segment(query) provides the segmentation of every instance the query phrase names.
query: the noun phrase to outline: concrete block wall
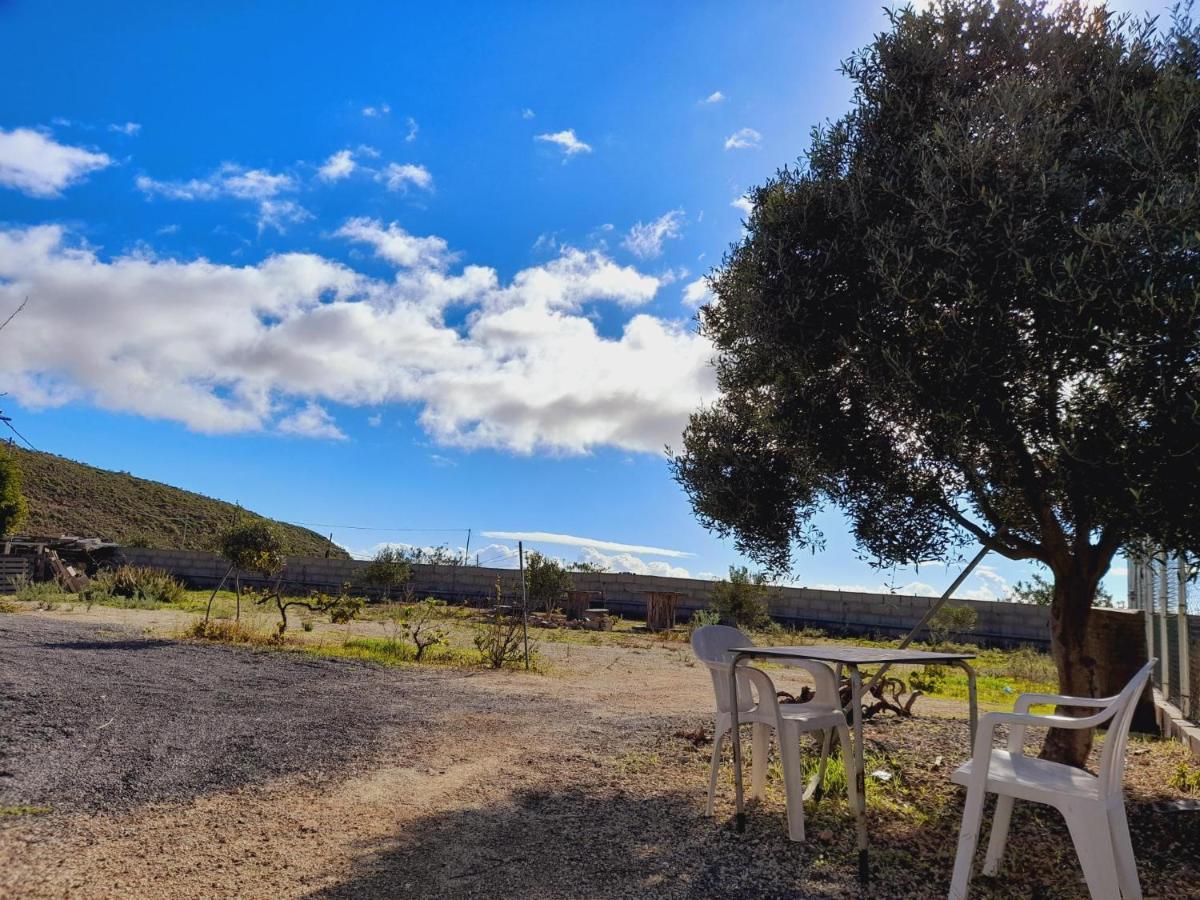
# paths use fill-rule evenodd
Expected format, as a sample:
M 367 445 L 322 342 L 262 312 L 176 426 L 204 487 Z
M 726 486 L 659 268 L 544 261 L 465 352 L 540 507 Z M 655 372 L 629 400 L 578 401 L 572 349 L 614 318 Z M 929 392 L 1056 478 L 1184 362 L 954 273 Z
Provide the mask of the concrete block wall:
M 846 592 L 801 588 L 775 588 L 768 605 L 772 617 L 786 625 L 814 627 L 836 632 L 898 636 L 908 632 L 936 599 L 931 597 Z M 652 591 L 680 593 L 679 609 L 681 620 L 707 606 L 713 582 L 697 579 L 667 578 L 619 573 L 572 573 L 576 590 L 602 592 L 606 606 L 615 612 L 633 616 L 645 615 L 645 593 Z M 453 601 L 478 602 L 493 596 L 497 577 L 508 602 L 520 597 L 519 575 L 511 569 L 414 565 L 413 587 L 418 595 L 434 595 Z M 972 637 L 993 643 L 1049 645 L 1049 611 L 1045 607 L 999 602 L 955 599 L 976 609 L 979 621 Z M 192 551 L 127 548 L 123 552 L 130 563 L 168 570 L 193 587 L 214 587 L 226 572 L 227 564 L 215 554 Z M 343 583 L 360 586 L 367 563 L 362 561 L 318 558 L 292 558 L 288 560 L 283 581 L 293 589 L 338 590 Z M 243 574 L 242 583 L 261 587 L 265 582 L 259 575 Z M 1192 657 L 1200 666 L 1200 652 Z

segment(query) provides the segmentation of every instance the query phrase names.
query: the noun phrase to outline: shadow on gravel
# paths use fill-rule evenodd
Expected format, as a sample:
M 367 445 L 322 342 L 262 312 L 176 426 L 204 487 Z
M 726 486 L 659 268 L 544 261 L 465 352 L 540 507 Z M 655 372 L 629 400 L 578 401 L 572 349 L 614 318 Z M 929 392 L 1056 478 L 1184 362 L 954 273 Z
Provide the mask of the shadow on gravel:
M 807 863 L 822 850 L 789 842 L 776 815 L 752 817 L 745 835 L 735 835 L 728 820 L 703 818 L 699 796 L 672 792 L 640 797 L 609 789 L 569 788 L 558 791 L 524 790 L 508 796 L 500 803 L 427 816 L 413 821 L 392 839 L 367 851 L 353 875 L 335 886 L 309 895 L 309 900 L 341 900 L 419 895 L 423 897 L 508 896 L 531 898 L 668 897 L 772 898 L 777 897 L 845 897 L 847 883 L 811 871 Z
M 158 649 L 173 646 L 174 642 L 158 639 L 132 639 L 129 640 L 57 642 L 40 645 L 46 650 L 90 651 L 98 650 L 107 651 L 121 651 Z

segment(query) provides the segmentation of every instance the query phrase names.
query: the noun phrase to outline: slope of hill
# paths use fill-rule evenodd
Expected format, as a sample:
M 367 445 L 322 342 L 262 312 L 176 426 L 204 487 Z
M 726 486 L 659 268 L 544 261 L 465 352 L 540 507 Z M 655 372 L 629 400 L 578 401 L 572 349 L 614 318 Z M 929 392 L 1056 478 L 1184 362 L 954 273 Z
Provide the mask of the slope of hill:
M 21 530 L 28 534 L 97 537 L 151 547 L 211 550 L 220 532 L 238 519 L 266 518 L 226 502 L 124 473 L 100 469 L 50 454 L 10 447 L 22 471 L 29 518 Z M 276 521 L 287 555 L 324 556 L 328 545 L 327 538 L 311 530 Z M 330 557 L 348 558 L 348 554 L 336 545 L 330 548 Z

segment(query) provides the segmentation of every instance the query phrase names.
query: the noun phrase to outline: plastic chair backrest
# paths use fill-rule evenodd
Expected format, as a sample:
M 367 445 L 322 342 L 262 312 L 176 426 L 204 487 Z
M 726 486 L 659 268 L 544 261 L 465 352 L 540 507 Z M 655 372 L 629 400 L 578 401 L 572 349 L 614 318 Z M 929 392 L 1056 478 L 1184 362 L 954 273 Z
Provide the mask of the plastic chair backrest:
M 732 660 L 731 648 L 753 646 L 753 641 L 737 628 L 721 625 L 708 625 L 698 629 L 692 634 L 691 643 L 696 656 L 708 667 L 716 697 L 718 712 L 730 713 L 729 690 L 729 666 Z M 739 711 L 749 710 L 755 705 L 750 678 L 739 670 L 738 684 Z
M 1109 726 L 1102 751 L 1099 776 L 1102 790 L 1109 794 L 1121 791 L 1129 731 L 1138 702 L 1157 659 L 1151 659 L 1134 676 L 1121 692 L 1115 697 L 1111 708 L 1116 707 L 1114 716 Z

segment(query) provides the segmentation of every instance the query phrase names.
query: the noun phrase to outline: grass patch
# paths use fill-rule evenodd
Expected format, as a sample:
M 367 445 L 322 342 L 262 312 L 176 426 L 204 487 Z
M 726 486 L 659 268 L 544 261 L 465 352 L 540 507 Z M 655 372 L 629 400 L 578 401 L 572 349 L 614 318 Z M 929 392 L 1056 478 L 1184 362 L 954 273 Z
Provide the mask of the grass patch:
M 348 639 L 342 644 L 307 644 L 300 647 L 304 652 L 325 657 L 362 660 L 388 666 L 416 665 L 416 648 L 407 642 L 376 638 L 362 637 Z M 465 648 L 450 646 L 436 646 L 426 650 L 420 664 L 472 667 L 481 665 L 483 661 L 480 652 L 474 648 Z
M 0 817 L 14 817 L 44 815 L 48 814 L 52 812 L 52 808 L 43 806 L 18 805 L 20 806 L 0 806 Z

